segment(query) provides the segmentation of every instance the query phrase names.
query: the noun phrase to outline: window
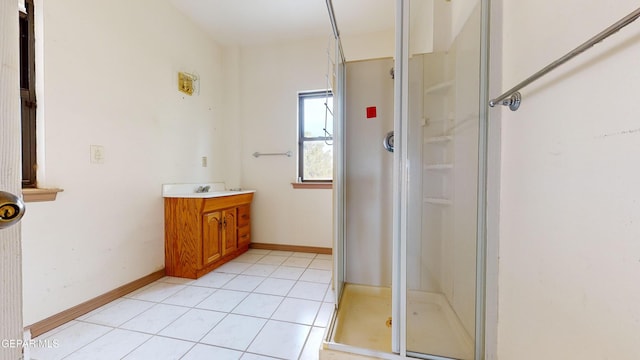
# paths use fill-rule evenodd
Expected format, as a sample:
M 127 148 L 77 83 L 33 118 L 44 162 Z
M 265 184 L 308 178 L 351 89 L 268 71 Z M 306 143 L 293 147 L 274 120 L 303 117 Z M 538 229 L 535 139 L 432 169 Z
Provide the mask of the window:
M 36 187 L 36 108 L 35 85 L 35 52 L 34 25 L 34 11 L 33 0 L 24 0 L 24 5 L 19 11 L 19 21 L 20 85 L 22 124 L 22 184 L 23 188 L 31 188 Z
M 333 127 L 333 96 L 330 90 L 325 91 L 307 92 L 299 93 L 299 102 L 298 106 L 299 110 L 299 144 L 298 157 L 299 155 L 298 177 L 300 182 L 331 182 L 333 177 L 333 143 L 332 139 Z

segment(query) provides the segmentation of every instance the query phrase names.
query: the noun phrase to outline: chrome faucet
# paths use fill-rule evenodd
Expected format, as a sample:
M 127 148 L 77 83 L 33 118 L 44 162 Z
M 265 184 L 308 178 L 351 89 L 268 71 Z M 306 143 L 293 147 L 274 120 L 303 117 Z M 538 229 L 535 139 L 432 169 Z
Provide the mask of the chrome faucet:
M 195 192 L 198 193 L 202 193 L 209 192 L 210 188 L 210 186 L 208 185 L 204 186 L 199 186 L 196 190 Z

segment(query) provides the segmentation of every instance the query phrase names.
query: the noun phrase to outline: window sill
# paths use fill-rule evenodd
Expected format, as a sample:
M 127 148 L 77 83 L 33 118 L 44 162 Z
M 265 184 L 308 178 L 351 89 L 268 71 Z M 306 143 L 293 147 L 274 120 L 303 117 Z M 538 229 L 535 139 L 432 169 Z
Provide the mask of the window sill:
M 63 189 L 53 188 L 54 189 L 31 188 L 22 188 L 23 199 L 25 203 L 32 202 L 39 202 L 56 201 L 57 193 L 64 191 Z
M 294 189 L 332 189 L 332 183 L 314 182 L 294 182 L 296 183 L 291 183 Z

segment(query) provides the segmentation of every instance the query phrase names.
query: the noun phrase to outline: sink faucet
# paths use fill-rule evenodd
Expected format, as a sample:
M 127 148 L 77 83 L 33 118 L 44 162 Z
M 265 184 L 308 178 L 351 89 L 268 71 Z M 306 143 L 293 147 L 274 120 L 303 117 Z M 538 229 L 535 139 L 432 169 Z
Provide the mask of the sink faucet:
M 200 186 L 196 189 L 196 193 L 202 193 L 209 192 L 210 188 L 210 186 L 208 185 L 204 186 Z

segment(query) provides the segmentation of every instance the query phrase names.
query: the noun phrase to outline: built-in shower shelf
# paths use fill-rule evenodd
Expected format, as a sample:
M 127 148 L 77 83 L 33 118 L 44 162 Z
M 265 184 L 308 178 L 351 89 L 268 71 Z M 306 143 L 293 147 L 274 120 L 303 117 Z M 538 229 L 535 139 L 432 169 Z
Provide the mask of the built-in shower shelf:
M 430 137 L 426 139 L 425 139 L 424 143 L 426 144 L 430 144 L 445 143 L 450 141 L 454 138 L 451 136 L 436 136 L 434 137 Z
M 454 83 L 454 81 L 450 80 L 452 81 L 441 82 L 443 83 L 438 83 L 430 87 L 425 89 L 424 92 L 426 94 L 438 94 L 443 93 L 449 89 L 450 88 L 451 88 Z
M 452 203 L 453 202 L 449 199 L 441 198 L 424 198 L 424 203 L 430 204 L 441 205 L 451 205 Z
M 427 165 L 424 167 L 426 171 L 427 170 L 448 170 L 453 168 L 453 164 L 430 164 L 432 165 Z

